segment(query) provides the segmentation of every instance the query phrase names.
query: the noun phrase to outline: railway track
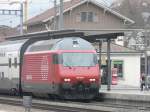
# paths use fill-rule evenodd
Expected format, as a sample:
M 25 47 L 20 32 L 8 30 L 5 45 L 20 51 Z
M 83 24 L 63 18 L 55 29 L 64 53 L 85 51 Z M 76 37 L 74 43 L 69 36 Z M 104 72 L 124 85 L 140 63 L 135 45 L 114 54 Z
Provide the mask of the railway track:
M 149 112 L 150 110 L 150 106 L 140 106 L 136 105 L 120 104 L 116 104 L 105 102 L 92 101 L 88 103 L 81 102 L 63 101 L 55 101 L 40 99 L 33 99 L 32 104 L 32 108 L 44 110 L 50 110 L 56 112 L 130 112 Z M 0 103 L 5 104 L 13 105 L 18 106 L 22 106 L 22 98 L 15 97 L 1 96 L 0 97 Z
M 114 112 L 110 109 L 104 108 L 106 107 L 100 108 L 100 107 L 98 108 L 95 106 L 84 105 L 84 103 L 79 103 L 79 105 L 76 101 L 76 103 L 68 101 L 61 102 L 55 101 L 41 100 L 37 99 L 33 99 L 32 102 L 32 108 L 36 109 L 47 110 L 48 110 L 56 112 Z M 1 96 L 0 97 L 0 104 L 4 104 L 18 106 L 22 106 L 22 98 L 17 97 Z
M 100 103 L 95 102 L 95 105 L 98 106 L 104 106 L 110 108 L 116 108 L 116 112 L 120 111 L 118 112 L 122 111 L 120 112 L 150 112 L 150 106 L 144 106 L 146 105 L 142 106 L 137 105 L 123 104 L 115 103 L 101 102 L 102 103 L 98 102 Z M 93 101 L 92 105 L 94 103 Z

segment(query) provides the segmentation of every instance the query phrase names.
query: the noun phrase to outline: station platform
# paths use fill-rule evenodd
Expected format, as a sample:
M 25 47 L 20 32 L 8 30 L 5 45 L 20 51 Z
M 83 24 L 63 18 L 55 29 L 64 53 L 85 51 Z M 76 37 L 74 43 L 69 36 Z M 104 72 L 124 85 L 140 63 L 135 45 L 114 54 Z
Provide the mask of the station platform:
M 111 101 L 115 102 L 113 101 L 120 102 L 137 102 L 150 103 L 150 90 L 145 90 L 141 91 L 140 88 L 141 87 L 136 87 L 121 85 L 111 85 L 111 89 L 109 92 L 107 89 L 107 85 L 102 85 L 100 91 L 99 90 L 100 96 L 101 98 L 107 101 Z

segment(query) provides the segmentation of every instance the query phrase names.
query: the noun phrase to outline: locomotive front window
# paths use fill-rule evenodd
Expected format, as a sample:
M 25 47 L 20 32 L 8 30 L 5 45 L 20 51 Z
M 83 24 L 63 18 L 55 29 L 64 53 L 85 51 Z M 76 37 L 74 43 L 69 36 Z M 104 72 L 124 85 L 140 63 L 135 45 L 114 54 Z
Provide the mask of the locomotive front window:
M 95 66 L 97 63 L 97 59 L 96 54 L 90 53 L 63 53 L 63 65 L 66 66 L 84 66 L 88 67 L 91 66 Z

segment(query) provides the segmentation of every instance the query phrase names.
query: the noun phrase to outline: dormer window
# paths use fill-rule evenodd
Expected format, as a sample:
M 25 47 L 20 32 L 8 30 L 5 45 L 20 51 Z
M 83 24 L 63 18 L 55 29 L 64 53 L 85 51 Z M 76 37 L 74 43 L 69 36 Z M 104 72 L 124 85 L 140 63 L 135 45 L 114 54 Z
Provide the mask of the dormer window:
M 92 12 L 88 12 L 88 22 L 94 22 L 94 13 Z
M 87 12 L 81 12 L 80 17 L 81 15 L 81 20 L 82 22 L 86 22 L 87 18 Z
M 81 12 L 80 17 L 81 15 L 81 22 L 94 22 L 94 13 L 92 12 Z
M 97 13 L 91 12 L 90 11 L 88 12 L 84 11 L 84 12 L 77 13 L 76 17 L 76 21 L 79 22 L 98 22 L 98 17 Z

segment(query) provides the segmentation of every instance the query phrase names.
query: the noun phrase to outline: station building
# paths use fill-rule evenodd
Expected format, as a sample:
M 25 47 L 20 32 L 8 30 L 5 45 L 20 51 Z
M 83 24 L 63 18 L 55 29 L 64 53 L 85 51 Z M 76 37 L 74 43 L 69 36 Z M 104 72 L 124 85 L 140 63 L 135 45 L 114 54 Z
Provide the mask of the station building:
M 128 86 L 139 87 L 140 85 L 140 81 L 141 69 L 140 67 L 141 63 L 141 59 L 142 53 L 139 51 L 133 50 L 126 47 L 121 46 L 113 43 L 111 43 L 110 60 L 111 58 L 111 68 L 117 68 L 117 77 L 118 79 L 117 84 L 120 85 L 124 85 Z M 101 66 L 103 70 L 106 69 L 107 51 L 107 43 L 103 43 L 102 45 L 102 49 L 101 54 L 102 52 L 101 61 Z M 98 44 L 97 46 L 96 44 L 95 47 L 98 51 L 99 47 Z
M 72 29 L 89 30 L 93 29 L 99 31 L 103 33 L 109 33 L 115 31 L 115 32 L 121 29 L 129 29 L 135 22 L 131 19 L 102 4 L 93 0 L 69 0 L 71 1 L 64 2 L 64 29 Z M 117 67 L 119 71 L 118 72 L 118 84 L 128 85 L 135 86 L 139 86 L 140 80 L 140 61 L 141 53 L 137 51 L 126 48 L 115 44 L 111 44 L 111 58 L 112 68 Z M 27 33 L 40 32 L 40 31 L 51 30 L 57 30 L 58 28 L 59 13 L 57 10 L 57 14 L 55 20 L 54 18 L 55 14 L 54 11 L 55 11 L 54 7 L 53 7 L 49 9 L 40 14 L 37 15 L 31 18 L 26 22 L 27 28 Z M 107 50 L 106 43 L 103 44 L 102 53 L 102 58 L 105 58 Z M 4 35 L 3 38 L 7 38 Z M 97 45 L 95 45 L 98 50 Z M 5 33 L 0 33 L 3 34 Z M 11 36 L 13 35 L 12 33 Z

